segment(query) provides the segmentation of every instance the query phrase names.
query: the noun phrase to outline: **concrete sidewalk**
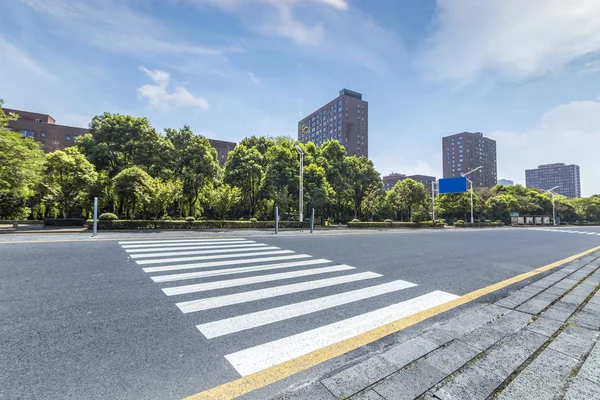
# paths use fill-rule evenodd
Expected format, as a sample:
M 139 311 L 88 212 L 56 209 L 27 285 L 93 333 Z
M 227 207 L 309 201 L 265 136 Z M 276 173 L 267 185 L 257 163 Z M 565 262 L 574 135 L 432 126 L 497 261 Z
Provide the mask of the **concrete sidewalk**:
M 328 375 L 279 395 L 277 399 L 308 399 L 315 400 L 352 399 L 374 400 L 409 399 L 437 400 L 498 399 L 600 399 L 600 346 L 598 342 L 600 320 L 600 251 L 567 264 L 556 271 L 493 303 L 484 304 L 459 313 L 451 319 L 435 324 L 401 342 L 335 371 Z

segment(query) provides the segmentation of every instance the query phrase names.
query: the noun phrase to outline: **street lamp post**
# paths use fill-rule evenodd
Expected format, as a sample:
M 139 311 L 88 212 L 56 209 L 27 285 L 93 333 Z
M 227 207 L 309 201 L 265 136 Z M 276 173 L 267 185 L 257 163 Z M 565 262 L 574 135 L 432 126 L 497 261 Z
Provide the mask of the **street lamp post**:
M 553 211 L 553 226 L 556 226 L 556 220 L 555 201 L 555 194 L 553 191 L 561 186 L 557 186 L 545 191 L 551 194 Z
M 300 159 L 299 180 L 300 178 L 299 185 L 299 221 L 302 222 L 303 220 L 303 159 L 304 153 L 301 148 L 297 145 L 295 145 L 295 148 L 299 155 Z
M 474 222 L 474 212 L 473 191 L 473 182 L 468 178 L 466 178 L 466 176 L 482 168 L 484 166 L 480 166 L 466 173 L 460 175 L 463 177 L 465 177 L 470 184 L 470 188 L 471 188 L 470 192 L 471 210 L 471 224 L 475 223 Z

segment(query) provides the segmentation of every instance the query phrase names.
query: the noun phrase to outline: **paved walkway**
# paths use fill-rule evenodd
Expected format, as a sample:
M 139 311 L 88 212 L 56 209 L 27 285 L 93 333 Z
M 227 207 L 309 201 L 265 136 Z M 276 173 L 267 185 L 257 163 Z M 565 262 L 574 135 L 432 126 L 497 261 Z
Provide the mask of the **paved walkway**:
M 421 399 L 425 400 L 512 399 L 600 399 L 600 292 L 600 251 L 569 263 L 553 273 L 491 304 L 483 304 L 460 313 L 454 318 L 435 325 L 378 354 L 374 354 L 321 379 L 280 395 L 277 399 L 306 399 L 317 400 L 350 399 L 362 400 Z

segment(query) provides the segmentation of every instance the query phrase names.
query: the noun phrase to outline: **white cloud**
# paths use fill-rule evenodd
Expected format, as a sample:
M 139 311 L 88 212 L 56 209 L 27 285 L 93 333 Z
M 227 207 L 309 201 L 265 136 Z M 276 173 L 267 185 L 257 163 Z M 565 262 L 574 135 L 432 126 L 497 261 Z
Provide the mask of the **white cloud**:
M 178 40 L 173 32 L 169 31 L 160 20 L 137 11 L 128 6 L 126 2 L 113 0 L 19 0 L 35 11 L 42 13 L 47 17 L 49 30 L 53 23 L 57 23 L 57 28 L 60 33 L 71 38 L 99 47 L 107 51 L 132 55 L 136 55 L 143 58 L 159 54 L 185 55 L 211 59 L 222 62 L 227 62 L 227 53 L 243 51 L 239 48 L 234 46 L 214 47 Z
M 375 72 L 392 72 L 390 65 L 399 64 L 399 55 L 404 56 L 404 50 L 396 32 L 379 26 L 372 16 L 356 8 L 350 6 L 347 0 L 185 0 L 200 7 L 208 5 L 214 6 L 239 17 L 251 30 L 264 36 L 286 39 L 298 45 L 301 50 L 310 52 L 310 56 L 339 62 L 342 59 L 347 66 L 349 62 Z
M 155 84 L 145 84 L 138 89 L 138 93 L 143 97 L 148 100 L 150 106 L 164 110 L 169 110 L 172 106 L 179 107 L 189 107 L 198 108 L 202 110 L 207 110 L 210 106 L 207 100 L 202 97 L 193 95 L 186 89 L 182 87 L 176 87 L 173 91 L 169 93 L 168 88 L 171 78 L 169 72 L 158 70 L 149 70 L 144 67 L 139 67 Z
M 260 80 L 253 74 L 255 73 L 249 72 L 248 75 L 250 79 L 254 84 L 258 85 L 260 84 Z
M 582 195 L 587 196 L 600 192 L 600 165 L 597 158 L 600 153 L 600 102 L 590 101 L 576 101 L 570 103 L 557 106 L 544 114 L 541 118 L 539 126 L 521 133 L 497 131 L 492 132 L 488 135 L 497 141 L 498 166 L 499 176 L 521 183 L 525 183 L 525 169 L 531 169 L 543 164 L 555 163 L 576 164 L 581 167 L 581 175 Z
M 419 68 L 428 76 L 434 79 L 457 81 L 462 84 L 471 83 L 487 72 L 505 79 L 514 80 L 544 75 L 558 70 L 581 57 L 600 51 L 600 25 L 597 20 L 600 13 L 600 2 L 596 0 L 579 0 L 575 2 L 567 0 L 437 0 L 437 18 L 434 32 L 425 45 L 419 60 Z
M 18 75 L 21 75 L 25 71 L 35 74 L 40 78 L 56 80 L 56 77 L 41 66 L 25 52 L 12 44 L 7 40 L 1 37 L 0 38 L 0 54 L 2 54 L 1 68 L 5 71 L 0 76 L 8 78 L 8 77 L 13 75 L 8 72 L 7 68 L 9 67 L 8 63 L 10 62 L 10 67 L 14 68 L 16 72 L 19 71 Z

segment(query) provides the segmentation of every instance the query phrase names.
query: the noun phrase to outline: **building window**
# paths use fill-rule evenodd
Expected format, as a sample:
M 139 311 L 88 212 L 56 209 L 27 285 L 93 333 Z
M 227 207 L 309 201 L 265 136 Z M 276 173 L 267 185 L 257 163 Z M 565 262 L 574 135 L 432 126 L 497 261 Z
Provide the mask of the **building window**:
M 34 132 L 30 130 L 25 130 L 25 129 L 21 131 L 22 135 L 25 137 L 34 137 Z
M 71 141 L 71 136 L 70 135 L 66 135 L 65 137 L 66 141 Z
M 42 122 L 41 119 L 35 119 L 35 122 L 41 123 Z

